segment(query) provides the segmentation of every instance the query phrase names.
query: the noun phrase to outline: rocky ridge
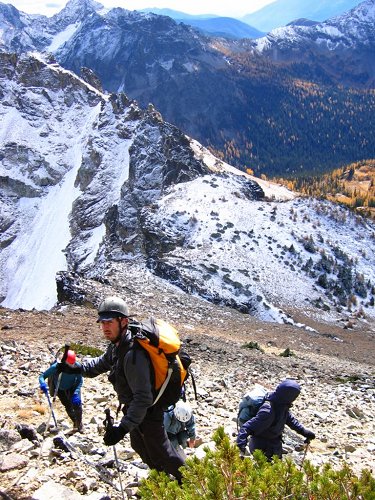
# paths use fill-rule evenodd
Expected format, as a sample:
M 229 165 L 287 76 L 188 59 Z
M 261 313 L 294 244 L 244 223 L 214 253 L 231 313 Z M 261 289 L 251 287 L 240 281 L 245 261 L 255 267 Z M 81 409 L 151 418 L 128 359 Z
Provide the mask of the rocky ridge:
M 373 416 L 375 408 L 374 362 L 371 352 L 375 334 L 368 331 L 359 320 L 354 331 L 322 325 L 319 334 L 289 325 L 271 325 L 224 307 L 217 306 L 186 294 L 147 273 L 138 277 L 129 270 L 128 281 L 122 284 L 122 291 L 135 317 L 142 318 L 150 314 L 167 319 L 179 329 L 184 345 L 194 360 L 193 368 L 198 388 L 198 401 L 194 400 L 191 383 L 188 387 L 188 397 L 195 410 L 198 434 L 204 446 L 210 443 L 213 430 L 222 424 L 233 440 L 236 429 L 235 420 L 239 399 L 252 383 L 260 383 L 271 389 L 282 379 L 289 376 L 296 377 L 304 388 L 293 410 L 303 424 L 313 429 L 317 436 L 306 456 L 316 465 L 330 462 L 335 468 L 347 461 L 357 473 L 364 468 L 375 469 L 374 454 L 375 448 Z M 105 377 L 85 380 L 83 389 L 85 433 L 66 438 L 69 426 L 64 410 L 57 401 L 55 407 L 62 440 L 54 440 L 54 434 L 42 437 L 43 425 L 48 417 L 48 405 L 38 389 L 38 375 L 51 361 L 53 353 L 65 343 L 76 342 L 104 349 L 105 345 L 96 324 L 96 305 L 102 296 L 115 290 L 108 284 L 98 283 L 85 307 L 63 304 L 49 312 L 0 309 L 1 347 L 0 376 L 2 389 L 0 427 L 0 438 L 3 454 L 0 470 L 0 487 L 13 499 L 46 499 L 50 489 L 61 494 L 68 488 L 69 498 L 121 498 L 112 449 L 107 449 L 102 441 L 104 409 L 109 406 L 113 414 L 117 406 L 116 398 Z M 147 475 L 147 469 L 130 448 L 126 437 L 117 447 L 122 473 L 122 482 L 129 498 L 136 494 L 138 481 Z M 291 432 L 286 432 L 285 451 L 298 463 L 302 458 L 304 450 L 302 438 Z M 280 356 L 288 348 L 292 353 L 291 357 Z M 192 451 L 199 456 L 202 452 L 202 445 Z M 257 348 L 243 347 L 252 341 Z M 34 442 L 20 436 L 30 436 Z
M 125 253 L 131 240 L 133 248 L 139 247 L 133 237 L 138 229 L 138 208 L 150 204 L 170 183 L 186 181 L 209 171 L 201 161 L 195 158 L 186 136 L 174 126 L 163 121 L 157 111 L 151 106 L 143 111 L 123 94 L 105 94 L 48 59 L 0 53 L 0 66 L 3 74 L 0 80 L 1 110 L 4 126 L 0 147 L 1 209 L 3 214 L 0 223 L 1 281 L 0 294 L 3 300 L 15 275 L 14 269 L 22 273 L 22 263 L 13 267 L 12 260 L 18 252 L 14 250 L 18 237 L 26 237 L 27 245 L 21 245 L 23 253 L 33 248 L 36 255 L 40 246 L 47 248 L 53 240 L 55 246 L 50 253 L 49 265 L 60 261 L 50 275 L 54 281 L 55 272 L 68 266 L 76 271 L 88 268 L 95 258 L 92 252 L 94 245 L 96 254 L 103 239 L 108 242 L 108 249 L 101 248 L 101 258 L 107 251 L 115 258 L 119 246 L 113 240 L 120 238 Z M 59 228 L 52 238 L 49 234 L 43 243 L 39 235 L 33 244 L 30 234 L 40 221 L 45 237 L 50 229 Z M 33 277 L 35 284 L 42 275 L 44 283 L 51 267 L 43 265 Z M 127 180 L 130 192 L 123 186 Z M 92 74 L 85 72 L 91 81 Z M 25 203 L 20 202 L 20 198 L 25 198 Z M 9 268 L 11 277 L 7 276 Z

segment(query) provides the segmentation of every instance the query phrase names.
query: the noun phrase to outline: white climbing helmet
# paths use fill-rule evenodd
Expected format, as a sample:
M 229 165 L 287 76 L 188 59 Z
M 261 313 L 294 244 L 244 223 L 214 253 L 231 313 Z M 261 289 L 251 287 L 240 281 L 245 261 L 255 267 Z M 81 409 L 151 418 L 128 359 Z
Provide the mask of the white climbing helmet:
M 185 423 L 189 421 L 191 418 L 193 413 L 191 408 L 189 404 L 183 401 L 178 401 L 175 406 L 174 410 L 174 414 L 177 419 L 181 422 Z

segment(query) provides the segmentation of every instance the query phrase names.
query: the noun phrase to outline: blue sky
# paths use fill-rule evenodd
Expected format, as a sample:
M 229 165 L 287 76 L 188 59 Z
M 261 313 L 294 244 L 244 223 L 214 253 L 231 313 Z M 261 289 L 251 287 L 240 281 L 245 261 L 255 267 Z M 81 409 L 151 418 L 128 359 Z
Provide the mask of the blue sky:
M 235 17 L 240 17 L 260 9 L 265 5 L 271 3 L 275 0 L 231 0 L 229 3 L 222 0 L 103 0 L 99 2 L 106 7 L 120 7 L 132 10 L 149 7 L 168 8 L 192 14 L 212 14 Z M 47 1 L 41 0 L 1 0 L 5 3 L 9 3 L 13 5 L 18 9 L 24 12 L 35 14 L 42 14 L 51 16 L 62 9 L 66 5 L 66 0 Z

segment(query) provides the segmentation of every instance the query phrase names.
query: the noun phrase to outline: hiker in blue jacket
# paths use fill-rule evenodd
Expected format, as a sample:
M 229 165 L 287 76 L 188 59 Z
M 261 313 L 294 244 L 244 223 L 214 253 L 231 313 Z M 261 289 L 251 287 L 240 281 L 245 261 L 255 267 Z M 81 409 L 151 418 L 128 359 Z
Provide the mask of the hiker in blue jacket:
M 270 393 L 258 411 L 256 416 L 247 421 L 240 429 L 237 438 L 237 444 L 242 454 L 245 453 L 248 437 L 251 436 L 249 447 L 251 453 L 258 449 L 262 451 L 270 461 L 274 455 L 282 458 L 282 436 L 285 425 L 305 437 L 307 443 L 316 437 L 314 432 L 303 427 L 290 411 L 292 404 L 300 393 L 301 389 L 300 385 L 294 380 L 290 379 L 286 379 L 277 386 L 275 391 Z
M 45 371 L 39 377 L 39 382 L 40 388 L 43 393 L 48 394 L 48 388 L 51 395 L 55 394 L 57 383 L 58 387 L 57 395 L 64 407 L 68 415 L 73 422 L 73 432 L 83 432 L 82 417 L 82 410 L 81 389 L 83 382 L 82 374 L 76 373 L 61 373 L 61 377 L 59 376 L 58 363 L 55 362 Z M 65 363 L 73 370 L 80 367 L 80 363 L 76 362 L 76 353 L 69 349 Z M 45 380 L 48 379 L 48 387 Z
M 172 445 L 176 449 L 178 449 L 179 445 L 183 448 L 189 447 L 193 448 L 195 444 L 196 433 L 195 426 L 195 417 L 189 404 L 183 401 L 178 401 L 174 407 L 168 408 L 168 410 L 164 412 L 164 427 L 167 433 L 169 439 Z

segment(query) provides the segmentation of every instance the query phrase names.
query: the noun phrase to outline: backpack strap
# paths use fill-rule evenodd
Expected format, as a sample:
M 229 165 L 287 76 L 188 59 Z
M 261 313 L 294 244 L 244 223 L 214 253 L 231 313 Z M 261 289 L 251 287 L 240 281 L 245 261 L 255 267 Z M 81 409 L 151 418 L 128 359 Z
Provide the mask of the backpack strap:
M 164 382 L 160 388 L 157 396 L 155 400 L 151 406 L 154 406 L 158 401 L 164 392 L 168 384 L 172 374 L 173 370 L 170 366 L 168 369 L 167 376 Z
M 150 357 L 149 353 L 144 349 L 136 342 L 133 341 L 132 345 L 130 349 L 132 352 L 132 364 L 136 364 L 136 359 L 137 351 L 141 351 L 145 353 L 146 353 L 149 364 L 150 371 L 150 375 L 151 385 L 154 393 L 155 379 L 155 375 L 152 363 Z

